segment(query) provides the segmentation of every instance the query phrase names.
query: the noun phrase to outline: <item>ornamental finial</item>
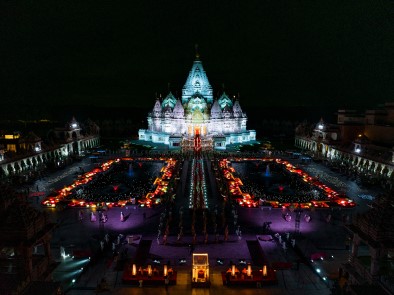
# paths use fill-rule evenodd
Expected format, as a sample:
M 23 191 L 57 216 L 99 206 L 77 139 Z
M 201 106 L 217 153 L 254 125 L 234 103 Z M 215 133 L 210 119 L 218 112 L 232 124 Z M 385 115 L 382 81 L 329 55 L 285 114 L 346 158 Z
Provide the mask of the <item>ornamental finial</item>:
M 198 44 L 195 44 L 195 56 L 198 61 L 200 57 L 198 50 Z

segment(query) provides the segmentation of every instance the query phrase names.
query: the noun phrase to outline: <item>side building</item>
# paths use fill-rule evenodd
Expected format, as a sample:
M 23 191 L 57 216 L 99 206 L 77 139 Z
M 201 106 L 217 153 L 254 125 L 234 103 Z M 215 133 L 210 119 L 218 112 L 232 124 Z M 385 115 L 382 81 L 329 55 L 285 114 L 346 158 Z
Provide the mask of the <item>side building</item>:
M 35 171 L 41 170 L 49 166 L 62 166 L 67 161 L 77 157 L 83 156 L 88 149 L 99 146 L 100 142 L 99 127 L 93 122 L 89 120 L 83 126 L 73 117 L 64 127 L 51 129 L 46 131 L 46 138 L 42 139 L 33 132 L 29 132 L 25 135 L 18 131 L 6 132 L 3 131 L 0 135 L 0 176 L 6 177 L 10 176 L 28 174 Z
M 52 281 L 52 273 L 58 264 L 52 257 L 50 243 L 52 234 L 55 224 L 50 221 L 48 215 L 29 206 L 22 196 L 18 195 L 10 186 L 0 184 L 0 213 L 2 217 L 2 221 L 0 225 L 0 293 L 5 294 L 26 295 L 37 294 L 48 295 L 63 294 L 61 288 L 60 283 Z
M 385 194 L 378 197 L 373 203 L 370 210 L 354 217 L 352 224 L 347 225 L 348 230 L 352 235 L 352 244 L 351 251 L 348 262 L 343 264 L 343 269 L 344 275 L 340 280 L 340 284 L 348 286 L 349 294 L 394 294 L 393 273 L 394 268 L 392 263 L 394 252 L 394 230 L 393 226 L 394 218 L 394 202 L 389 194 Z
M 394 103 L 386 103 L 383 108 L 376 110 L 368 110 L 361 113 L 354 110 L 338 110 L 336 124 L 328 124 L 322 119 L 315 125 L 311 126 L 305 123 L 300 124 L 296 129 L 295 142 L 295 146 L 310 154 L 317 159 L 329 161 L 338 168 L 358 176 L 367 178 L 373 182 L 378 182 L 387 189 L 393 189 L 394 179 Z

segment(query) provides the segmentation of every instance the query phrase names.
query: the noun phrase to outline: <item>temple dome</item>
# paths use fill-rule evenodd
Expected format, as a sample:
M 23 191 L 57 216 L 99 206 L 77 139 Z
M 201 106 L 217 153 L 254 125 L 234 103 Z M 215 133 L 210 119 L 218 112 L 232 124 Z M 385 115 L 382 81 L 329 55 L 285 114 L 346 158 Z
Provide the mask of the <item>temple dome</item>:
M 170 106 L 171 110 L 175 107 L 177 100 L 171 92 L 170 92 L 163 101 L 162 104 L 161 103 L 163 109 Z
M 161 117 L 161 111 L 162 109 L 161 104 L 159 99 L 157 99 L 154 106 L 152 114 L 153 117 Z
M 139 129 L 139 139 L 167 145 L 171 148 L 178 149 L 179 147 L 189 149 L 192 143 L 190 140 L 200 129 L 200 136 L 206 148 L 224 150 L 229 143 L 241 143 L 256 140 L 256 131 L 246 129 L 247 121 L 246 115 L 242 110 L 239 101 L 223 92 L 217 97 L 213 98 L 213 91 L 201 62 L 197 55 L 183 87 L 181 96 L 177 98 L 170 92 L 163 100 L 159 97 L 152 111 L 148 115 L 147 119 L 148 125 L 148 129 Z
M 243 115 L 243 113 L 241 107 L 239 103 L 239 100 L 237 99 L 234 104 L 233 107 L 234 118 L 235 117 L 242 117 Z
M 174 118 L 178 118 L 179 119 L 184 118 L 184 109 L 180 100 L 178 99 L 174 108 L 173 111 Z
M 198 92 L 197 92 L 191 96 L 188 102 L 187 107 L 188 112 L 194 112 L 195 109 L 199 109 L 201 112 L 205 112 L 206 111 L 208 107 L 206 99 Z
M 217 98 L 214 102 L 214 103 L 211 109 L 211 118 L 216 119 L 222 118 L 222 112 L 219 104 Z
M 209 82 L 206 74 L 203 68 L 201 61 L 197 59 L 194 62 L 192 68 L 189 73 L 188 77 L 184 86 L 182 90 L 182 102 L 183 104 L 187 103 L 192 95 L 198 92 L 204 97 L 205 97 L 208 103 L 212 103 L 213 99 L 212 88 Z
M 225 108 L 227 106 L 232 108 L 233 106 L 233 104 L 231 100 L 224 91 L 223 93 L 219 99 L 218 102 L 222 110 L 222 112 Z

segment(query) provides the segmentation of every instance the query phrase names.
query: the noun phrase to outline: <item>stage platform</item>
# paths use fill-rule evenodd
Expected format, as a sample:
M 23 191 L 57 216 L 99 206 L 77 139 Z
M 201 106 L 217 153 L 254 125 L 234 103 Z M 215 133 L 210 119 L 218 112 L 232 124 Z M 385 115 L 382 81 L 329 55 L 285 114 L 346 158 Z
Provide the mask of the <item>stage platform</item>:
M 137 275 L 133 276 L 129 268 L 126 268 L 124 272 L 123 271 L 122 279 L 123 283 L 133 285 L 139 285 L 141 280 L 143 281 L 142 285 L 148 285 L 152 286 L 157 285 L 165 285 L 165 278 L 163 272 L 155 273 L 150 276 L 146 273 L 141 274 L 143 275 L 137 273 Z M 177 279 L 177 273 L 178 272 L 174 271 L 173 272 L 169 277 L 169 285 L 176 285 Z
M 233 276 L 229 275 L 228 272 L 222 272 L 223 285 L 232 286 L 245 286 L 256 287 L 268 285 L 274 285 L 278 283 L 276 273 L 273 269 L 267 269 L 267 275 L 265 276 L 262 275 L 262 272 L 258 271 L 253 271 L 252 276 L 248 276 L 245 274 L 237 273 Z

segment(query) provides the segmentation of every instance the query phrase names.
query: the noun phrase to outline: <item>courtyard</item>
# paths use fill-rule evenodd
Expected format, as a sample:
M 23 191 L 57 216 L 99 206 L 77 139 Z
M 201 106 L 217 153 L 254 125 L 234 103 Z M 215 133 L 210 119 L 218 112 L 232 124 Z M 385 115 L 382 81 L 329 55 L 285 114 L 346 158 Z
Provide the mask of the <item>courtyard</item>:
M 105 211 L 108 218 L 107 222 L 92 221 L 91 215 L 98 208 L 87 206 L 43 207 L 31 198 L 32 204 L 45 211 L 58 223 L 51 244 L 54 258 L 62 263 L 54 273 L 54 278 L 61 281 L 68 294 L 93 294 L 101 280 L 105 279 L 112 294 L 126 294 L 129 288 L 133 288 L 133 292 L 165 292 L 163 283 L 158 286 L 145 284 L 142 291 L 137 285 L 122 281 L 125 271 L 131 271 L 132 265 L 156 268 L 160 274 L 166 265 L 177 271 L 176 284 L 169 286 L 170 290 L 188 290 L 196 294 L 225 290 L 227 294 L 249 294 L 248 292 L 268 292 L 272 294 L 282 294 L 286 292 L 297 294 L 329 294 L 340 265 L 349 256 L 348 235 L 343 226 L 358 211 L 365 210 L 368 200 L 362 199 L 357 200 L 358 207 L 307 208 L 301 211 L 291 207 L 276 208 L 272 206 L 244 207 L 222 197 L 214 168 L 205 170 L 208 189 L 208 210 L 193 211 L 188 209 L 191 161 L 186 158 L 179 158 L 178 170 L 174 171 L 177 181 L 171 194 L 165 194 L 165 201 L 151 208 L 140 202 L 128 202 L 119 206 L 107 206 Z M 276 273 L 276 282 L 257 290 L 257 285 L 241 287 L 224 285 L 222 274 L 234 264 L 240 271 L 246 268 L 250 264 L 253 271 L 260 271 L 265 264 Z M 208 253 L 211 285 L 209 289 L 191 289 L 192 253 Z M 140 176 L 148 179 L 149 189 L 155 190 L 159 184 L 154 185 L 151 181 L 159 176 L 164 160 L 153 164 L 145 165 L 143 159 L 135 159 L 133 166 L 123 165 L 122 175 L 132 173 L 137 184 Z M 312 174 L 317 172 L 320 178 L 329 180 L 337 178 L 335 182 L 326 181 L 334 189 L 338 190 L 339 181 L 344 181 L 320 164 L 311 164 L 302 168 Z M 53 175 L 51 185 L 42 189 L 52 192 L 55 187 L 60 189 L 76 180 L 73 175 L 63 172 L 64 177 Z M 241 177 L 255 177 L 253 169 L 242 169 L 236 162 L 233 166 Z M 361 195 L 374 193 L 355 186 L 348 196 L 356 199 Z M 213 158 L 206 157 L 204 167 L 212 167 Z M 105 187 L 114 194 L 114 182 Z M 84 162 L 86 168 L 95 169 L 95 165 Z M 267 166 L 259 168 L 264 175 L 267 170 Z M 311 217 L 308 222 L 303 218 L 306 213 Z M 284 218 L 285 214 L 291 215 L 290 221 Z M 126 187 L 119 193 L 124 195 Z M 301 216 L 297 224 L 297 213 Z M 82 210 L 84 219 L 79 218 Z M 273 165 L 271 173 L 276 173 Z

